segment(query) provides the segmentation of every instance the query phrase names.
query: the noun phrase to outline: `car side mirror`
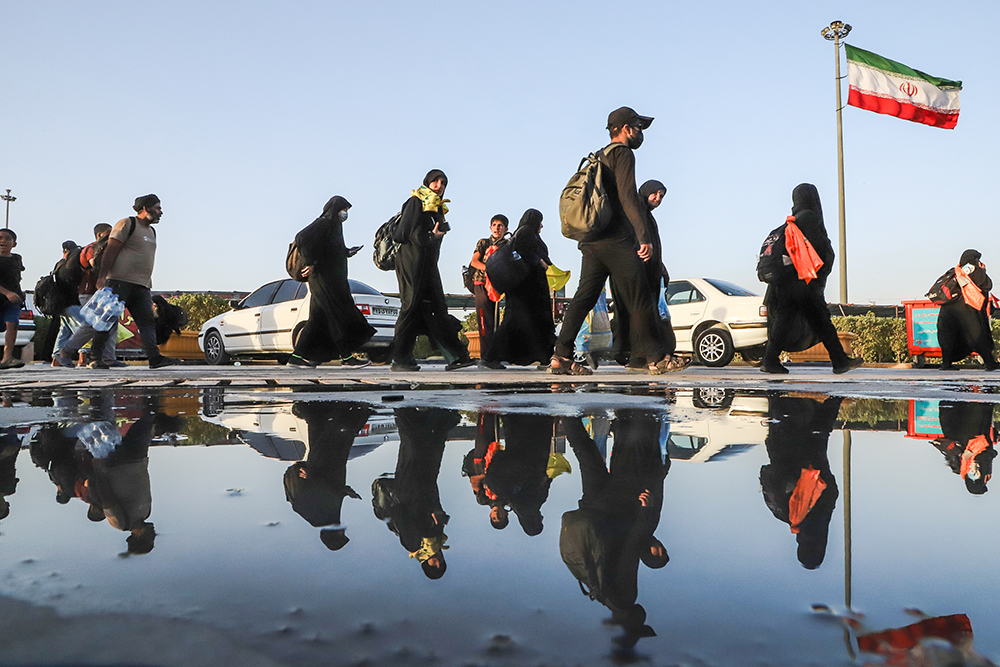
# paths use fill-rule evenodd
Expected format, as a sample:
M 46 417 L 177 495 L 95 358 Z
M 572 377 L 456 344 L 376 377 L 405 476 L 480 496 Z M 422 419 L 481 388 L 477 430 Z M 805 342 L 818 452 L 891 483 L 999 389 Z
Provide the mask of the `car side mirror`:
M 234 309 L 239 309 L 241 306 L 242 299 L 231 299 L 229 302 L 230 307 Z

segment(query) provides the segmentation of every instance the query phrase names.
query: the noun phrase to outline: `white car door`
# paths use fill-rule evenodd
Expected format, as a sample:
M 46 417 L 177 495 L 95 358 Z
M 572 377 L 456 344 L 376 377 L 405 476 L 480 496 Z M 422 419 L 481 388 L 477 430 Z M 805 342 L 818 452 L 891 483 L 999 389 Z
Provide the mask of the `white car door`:
M 222 333 L 226 350 L 236 352 L 252 351 L 258 349 L 260 343 L 259 328 L 259 322 L 263 308 L 268 305 L 281 281 L 276 281 L 260 288 L 246 297 L 237 308 L 225 315 L 222 327 Z
M 707 298 L 689 281 L 681 280 L 670 282 L 667 289 L 666 300 L 670 314 L 672 327 L 675 333 L 679 349 L 689 351 L 693 349 L 691 337 L 693 329 L 702 318 L 707 305 Z
M 306 284 L 289 279 L 281 282 L 269 305 L 262 308 L 259 320 L 259 349 L 263 352 L 277 352 L 290 351 L 291 333 L 295 323 L 299 321 L 298 311 L 304 304 L 307 291 Z

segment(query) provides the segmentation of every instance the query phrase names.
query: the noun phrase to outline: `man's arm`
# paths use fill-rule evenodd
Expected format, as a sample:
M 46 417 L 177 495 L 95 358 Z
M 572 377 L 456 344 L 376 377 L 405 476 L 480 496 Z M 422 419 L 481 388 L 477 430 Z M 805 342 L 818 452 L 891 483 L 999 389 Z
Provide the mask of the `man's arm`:
M 634 153 L 627 146 L 625 150 L 615 148 L 609 155 L 614 169 L 619 200 L 625 214 L 633 228 L 636 237 L 640 245 L 649 245 L 646 222 L 646 210 L 643 206 L 637 191 L 635 179 L 635 162 Z
M 124 244 L 116 239 L 109 238 L 101 263 L 101 268 L 95 285 L 98 290 L 105 286 L 106 277 L 113 265 Z

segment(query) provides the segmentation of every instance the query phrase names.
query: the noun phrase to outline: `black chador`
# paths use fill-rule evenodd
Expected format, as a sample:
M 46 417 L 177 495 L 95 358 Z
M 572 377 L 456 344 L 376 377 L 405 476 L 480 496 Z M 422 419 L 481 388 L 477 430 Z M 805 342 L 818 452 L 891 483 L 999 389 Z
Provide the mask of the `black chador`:
M 992 288 L 992 282 L 981 262 L 981 255 L 977 250 L 969 249 L 962 254 L 958 268 L 963 267 L 972 284 L 963 289 L 962 296 L 941 306 L 938 319 L 938 339 L 942 354 L 942 370 L 952 369 L 954 363 L 960 361 L 974 352 L 980 355 L 987 370 L 995 370 L 998 366 L 993 354 L 994 347 L 989 318 L 989 294 Z M 971 297 L 964 293 L 970 290 Z M 980 298 L 982 303 L 976 303 Z
M 296 356 L 316 364 L 348 357 L 368 341 L 376 332 L 354 304 L 348 280 L 348 251 L 344 240 L 342 212 L 346 213 L 351 205 L 344 197 L 336 196 L 327 201 L 321 216 L 296 235 L 295 241 L 303 258 L 312 268 L 308 276 L 309 289 L 311 294 L 309 319 L 296 342 L 294 352 Z

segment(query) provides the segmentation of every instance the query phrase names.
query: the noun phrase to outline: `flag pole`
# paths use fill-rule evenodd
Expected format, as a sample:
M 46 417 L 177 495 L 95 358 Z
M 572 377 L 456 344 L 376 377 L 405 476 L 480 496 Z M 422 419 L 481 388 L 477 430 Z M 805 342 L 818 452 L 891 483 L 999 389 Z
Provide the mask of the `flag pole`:
M 851 26 L 840 21 L 835 21 L 821 31 L 822 36 L 829 41 L 833 41 L 835 48 L 835 61 L 837 133 L 838 165 L 838 171 L 839 233 L 839 266 L 840 300 L 842 304 L 848 303 L 847 258 L 844 169 L 843 144 L 841 86 L 840 61 L 839 51 L 841 40 L 848 35 L 851 30 Z

